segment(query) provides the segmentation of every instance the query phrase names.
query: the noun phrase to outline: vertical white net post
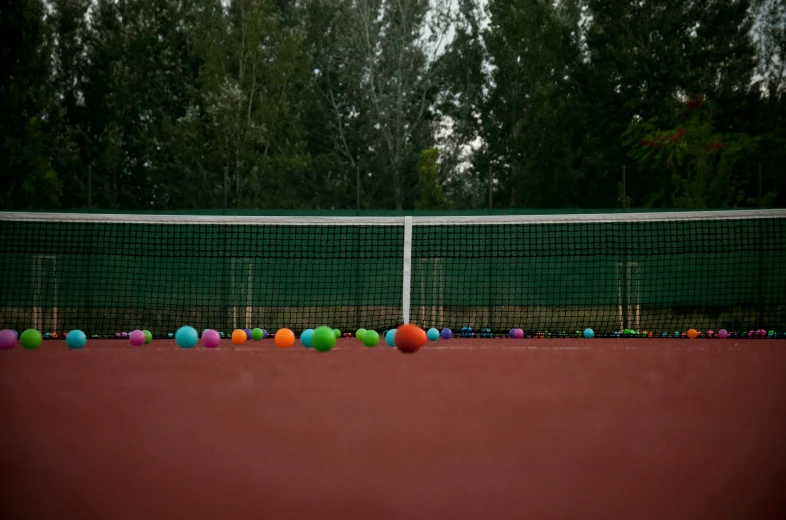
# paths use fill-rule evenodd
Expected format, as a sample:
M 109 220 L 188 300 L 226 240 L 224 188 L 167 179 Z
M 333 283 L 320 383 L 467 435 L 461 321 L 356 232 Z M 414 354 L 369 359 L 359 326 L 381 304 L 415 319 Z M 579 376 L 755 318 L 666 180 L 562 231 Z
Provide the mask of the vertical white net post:
M 403 262 L 403 278 L 402 297 L 403 319 L 403 323 L 409 323 L 410 319 L 411 278 L 412 234 L 412 217 L 407 216 L 404 220 L 404 239 Z

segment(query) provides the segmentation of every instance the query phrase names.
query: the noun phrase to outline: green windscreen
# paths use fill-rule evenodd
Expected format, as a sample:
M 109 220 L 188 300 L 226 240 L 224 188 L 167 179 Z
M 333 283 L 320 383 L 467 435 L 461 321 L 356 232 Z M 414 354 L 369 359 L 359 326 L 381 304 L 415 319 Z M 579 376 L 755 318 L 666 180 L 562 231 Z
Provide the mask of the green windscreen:
M 263 327 L 271 331 L 284 326 L 296 330 L 323 325 L 349 330 L 360 322 L 377 329 L 400 322 L 402 313 L 402 227 L 357 225 L 261 225 L 49 222 L 0 220 L 0 322 L 3 328 L 35 328 L 45 331 L 65 331 L 78 328 L 89 334 L 105 336 L 142 327 L 161 337 L 184 325 L 230 332 L 235 328 Z
M 610 335 L 627 329 L 672 335 L 692 327 L 702 330 L 786 330 L 786 212 L 777 211 L 682 214 L 595 215 L 414 218 L 411 230 L 411 280 L 404 288 L 405 218 L 169 217 L 0 213 L 0 327 L 58 332 L 79 328 L 91 335 L 110 336 L 142 327 L 161 337 L 183 325 L 229 332 L 236 328 L 292 328 L 296 333 L 323 324 L 349 332 L 361 327 L 382 330 L 401 324 L 408 288 L 410 320 L 422 326 L 503 333 L 513 328 L 556 335 L 590 327 L 599 335 Z
M 693 327 L 704 331 L 723 328 L 743 332 L 760 329 L 786 331 L 786 218 L 723 218 L 708 220 L 648 220 L 601 222 L 576 222 L 472 225 L 419 225 L 414 227 L 412 253 L 413 320 L 425 323 L 446 323 L 455 327 L 490 328 L 495 332 L 506 332 L 508 328 L 519 327 L 530 333 L 570 333 L 591 326 L 597 334 L 608 335 L 628 329 L 671 335 Z

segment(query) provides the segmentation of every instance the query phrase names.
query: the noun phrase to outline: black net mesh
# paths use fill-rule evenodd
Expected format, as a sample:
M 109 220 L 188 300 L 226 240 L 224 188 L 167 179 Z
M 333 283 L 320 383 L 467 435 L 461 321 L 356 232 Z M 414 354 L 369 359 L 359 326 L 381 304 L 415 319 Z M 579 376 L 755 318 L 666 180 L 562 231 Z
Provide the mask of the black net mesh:
M 78 327 L 89 335 L 110 336 L 142 327 L 160 338 L 184 325 L 229 332 L 236 328 L 291 328 L 296 332 L 323 324 L 351 332 L 360 327 L 382 331 L 403 321 L 404 219 L 303 219 L 182 217 L 161 221 L 145 216 L 0 214 L 0 328 L 35 328 L 43 332 L 64 332 Z M 691 214 L 685 218 L 666 215 L 533 217 L 413 219 L 410 320 L 426 328 L 472 329 L 472 335 L 507 334 L 511 328 L 521 328 L 529 335 L 563 336 L 591 326 L 597 335 L 613 335 L 627 330 L 671 336 L 692 327 L 705 331 L 709 329 L 786 331 L 786 213 L 779 211 Z

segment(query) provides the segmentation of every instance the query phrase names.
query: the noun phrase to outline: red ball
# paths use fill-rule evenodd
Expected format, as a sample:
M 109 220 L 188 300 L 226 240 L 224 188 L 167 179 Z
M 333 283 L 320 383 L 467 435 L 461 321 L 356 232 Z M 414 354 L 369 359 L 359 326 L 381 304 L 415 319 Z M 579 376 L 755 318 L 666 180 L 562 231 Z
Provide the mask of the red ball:
M 400 351 L 408 353 L 412 353 L 416 351 L 425 344 L 427 340 L 427 336 L 425 331 L 419 327 L 413 324 L 406 324 L 397 328 L 394 338 L 394 342 Z

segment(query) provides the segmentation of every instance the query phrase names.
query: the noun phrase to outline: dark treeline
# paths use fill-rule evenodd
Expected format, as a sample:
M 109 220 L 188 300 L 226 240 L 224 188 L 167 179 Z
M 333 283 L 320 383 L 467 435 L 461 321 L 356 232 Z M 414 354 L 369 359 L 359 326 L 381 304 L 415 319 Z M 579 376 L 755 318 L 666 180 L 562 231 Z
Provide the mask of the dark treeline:
M 197 208 L 351 209 L 419 209 L 487 208 L 491 194 L 495 208 L 704 208 L 786 206 L 786 4 L 781 0 L 489 0 L 483 6 L 472 0 L 6 0 L 0 7 L 0 209 L 83 208 L 171 210 Z

